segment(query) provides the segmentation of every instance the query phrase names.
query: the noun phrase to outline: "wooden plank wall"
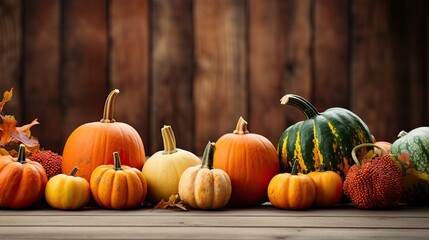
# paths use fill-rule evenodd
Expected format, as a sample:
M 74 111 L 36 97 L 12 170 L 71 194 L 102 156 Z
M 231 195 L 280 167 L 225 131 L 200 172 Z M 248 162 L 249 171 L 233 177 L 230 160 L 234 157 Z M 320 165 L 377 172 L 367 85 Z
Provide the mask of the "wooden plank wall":
M 422 0 L 409 1 L 403 0 L 217 0 L 72 0 L 68 1 L 46 0 L 0 0 L 0 92 L 14 87 L 13 101 L 7 104 L 4 113 L 15 115 L 21 125 L 37 117 L 42 124 L 33 128 L 33 135 L 38 137 L 43 147 L 61 152 L 66 139 L 73 129 L 86 122 L 98 121 L 101 117 L 105 98 L 111 89 L 118 88 L 121 92 L 116 101 L 115 119 L 130 124 L 141 134 L 148 155 L 163 148 L 159 129 L 165 124 L 173 125 L 179 147 L 201 155 L 205 144 L 233 130 L 239 117 L 243 116 L 249 123 L 249 131 L 264 135 L 276 145 L 279 137 L 287 126 L 304 119 L 304 115 L 292 107 L 279 105 L 279 100 L 285 93 L 295 93 L 307 98 L 321 111 L 334 106 L 345 107 L 357 113 L 367 124 L 378 140 L 394 141 L 398 132 L 429 124 L 428 44 L 429 22 L 429 2 Z

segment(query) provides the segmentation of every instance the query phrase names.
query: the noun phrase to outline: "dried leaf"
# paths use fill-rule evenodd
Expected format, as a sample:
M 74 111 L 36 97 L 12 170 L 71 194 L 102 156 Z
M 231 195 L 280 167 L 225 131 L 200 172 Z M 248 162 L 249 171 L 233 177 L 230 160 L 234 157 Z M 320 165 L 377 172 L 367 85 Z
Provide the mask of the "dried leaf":
M 178 194 L 174 194 L 170 196 L 168 201 L 167 202 L 163 199 L 153 208 L 156 209 L 165 209 L 169 207 L 176 207 L 181 209 L 185 211 L 187 210 L 180 199 Z
M 1 123 L 0 126 L 0 145 L 3 146 L 7 144 L 7 143 L 11 141 L 12 137 L 11 135 L 16 132 L 16 126 L 17 122 L 14 117 L 15 116 L 7 115 L 5 116 L 1 116 L 1 118 L 3 121 L 2 125 Z
M 1 113 L 6 102 L 10 101 L 12 97 L 13 93 L 13 89 L 12 87 L 10 91 L 5 91 L 3 94 L 3 98 L 1 102 L 0 103 L 0 111 Z

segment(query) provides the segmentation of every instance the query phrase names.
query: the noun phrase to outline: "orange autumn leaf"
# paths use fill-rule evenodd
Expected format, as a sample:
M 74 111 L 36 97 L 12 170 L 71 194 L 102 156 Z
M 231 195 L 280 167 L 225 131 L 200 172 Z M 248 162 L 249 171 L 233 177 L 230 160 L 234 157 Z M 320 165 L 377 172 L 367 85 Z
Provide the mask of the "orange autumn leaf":
M 1 113 L 6 102 L 10 101 L 12 97 L 13 93 L 13 89 L 12 87 L 10 91 L 5 91 L 3 94 L 3 98 L 1 102 L 0 103 L 0 111 Z
M 168 201 L 164 201 L 164 199 L 163 199 L 153 208 L 156 209 L 165 209 L 169 207 L 175 207 L 180 208 L 180 209 L 185 211 L 187 210 L 183 204 L 182 203 L 180 199 L 178 194 L 174 194 L 170 196 Z
M 16 128 L 17 121 L 15 120 L 14 116 L 8 115 L 4 116 L 1 116 L 1 118 L 3 122 L 4 123 L 0 124 L 0 145 L 3 146 L 7 144 L 7 143 L 11 141 L 12 137 L 11 135 L 17 131 Z

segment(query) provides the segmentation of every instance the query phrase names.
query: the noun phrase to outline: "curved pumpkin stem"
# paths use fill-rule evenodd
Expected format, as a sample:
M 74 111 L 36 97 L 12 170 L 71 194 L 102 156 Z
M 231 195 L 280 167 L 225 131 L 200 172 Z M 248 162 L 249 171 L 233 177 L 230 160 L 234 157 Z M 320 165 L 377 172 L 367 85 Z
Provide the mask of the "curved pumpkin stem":
M 352 157 L 354 161 L 360 169 L 361 167 L 361 163 L 357 157 L 356 155 L 356 151 L 361 148 L 364 147 L 374 147 L 379 149 L 381 153 L 381 156 L 383 156 L 387 153 L 382 148 L 375 144 L 371 143 L 365 143 L 355 146 L 352 150 Z
M 171 154 L 177 152 L 176 146 L 176 142 L 174 133 L 170 125 L 165 125 L 164 126 L 161 130 L 162 137 L 164 146 L 164 149 L 163 154 Z
M 215 147 L 215 143 L 213 143 L 209 141 L 205 148 L 202 159 L 202 163 L 201 168 L 204 168 L 213 169 L 213 165 L 214 153 L 216 148 Z
M 309 101 L 302 97 L 294 94 L 288 94 L 284 96 L 283 96 L 280 101 L 282 105 L 289 105 L 297 107 L 300 110 L 306 115 L 307 119 L 313 118 L 321 114 L 317 111 L 317 110 Z
M 116 121 L 113 118 L 114 101 L 116 97 L 119 93 L 120 91 L 117 89 L 115 89 L 111 91 L 106 100 L 103 113 L 103 117 L 100 121 L 100 122 L 105 123 L 112 123 Z
M 24 144 L 20 144 L 19 147 L 18 151 L 17 162 L 20 162 L 22 164 L 26 163 L 25 150 L 25 146 Z
M 232 132 L 235 134 L 246 134 L 250 132 L 247 129 L 247 125 L 248 123 L 241 117 L 240 117 L 236 126 L 236 129 Z
M 121 166 L 120 157 L 118 152 L 114 152 L 113 154 L 114 158 L 114 165 L 113 169 L 117 171 L 118 170 L 122 170 Z
M 292 170 L 291 171 L 291 175 L 297 175 L 297 165 L 299 160 L 297 159 L 295 159 L 293 163 Z
M 403 131 L 400 131 L 397 137 L 399 138 L 403 137 L 408 134 L 407 132 L 402 130 Z
M 325 164 L 321 163 L 319 166 L 319 172 L 324 172 L 325 170 Z
M 76 165 L 72 170 L 70 174 L 70 176 L 73 176 L 73 178 L 79 169 Z

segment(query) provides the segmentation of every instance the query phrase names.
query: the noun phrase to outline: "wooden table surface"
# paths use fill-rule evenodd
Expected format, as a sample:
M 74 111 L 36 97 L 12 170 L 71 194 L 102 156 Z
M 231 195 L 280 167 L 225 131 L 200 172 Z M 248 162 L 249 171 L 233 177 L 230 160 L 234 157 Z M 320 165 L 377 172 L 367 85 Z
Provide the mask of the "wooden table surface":
M 46 208 L 27 210 L 0 210 L 0 239 L 374 239 L 429 239 L 429 207 L 419 207 L 401 206 L 397 209 L 391 210 L 361 210 L 349 205 L 339 205 L 329 209 L 289 210 L 278 210 L 267 203 L 257 208 L 239 209 L 225 209 L 217 211 L 209 211 L 169 209 L 154 209 L 147 207 L 131 210 L 110 210 L 95 208 L 87 208 L 77 211 L 63 211 Z

